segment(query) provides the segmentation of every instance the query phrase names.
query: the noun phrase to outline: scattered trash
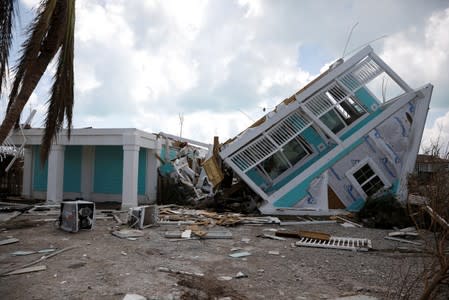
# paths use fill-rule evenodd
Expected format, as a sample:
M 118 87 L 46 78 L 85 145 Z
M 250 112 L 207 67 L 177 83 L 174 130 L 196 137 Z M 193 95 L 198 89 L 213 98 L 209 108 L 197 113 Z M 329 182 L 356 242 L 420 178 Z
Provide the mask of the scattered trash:
M 272 251 L 274 250 L 270 251 L 269 250 L 268 254 L 273 255 L 278 255 L 281 253 L 278 251 Z
M 8 239 L 0 240 L 0 246 L 2 245 L 6 245 L 14 243 L 19 242 L 19 239 L 15 238 L 10 238 Z
M 1 275 L 3 276 L 16 275 L 21 274 L 35 272 L 46 270 L 48 268 L 44 265 L 39 265 L 41 266 L 35 266 L 18 269 L 4 274 Z
M 123 251 L 121 251 L 121 255 L 126 256 L 127 256 L 127 253 Z
M 229 276 L 219 276 L 217 279 L 221 281 L 228 281 L 233 279 L 233 277 Z
M 43 249 L 36 251 L 41 254 L 49 253 L 53 252 L 57 250 L 57 248 L 46 248 L 48 249 Z
M 181 238 L 185 238 L 186 239 L 191 238 L 191 235 L 192 231 L 190 230 L 183 230 L 185 231 L 181 232 Z
M 232 239 L 232 232 L 228 230 L 211 230 L 206 232 L 201 236 L 199 236 L 191 237 L 191 235 L 187 235 L 186 231 L 191 233 L 191 230 L 187 231 L 188 230 L 182 231 L 176 230 L 174 231 L 166 231 L 165 233 L 165 237 L 168 238 L 176 238 L 191 239 L 195 238 L 210 239 Z M 183 233 L 185 233 L 184 236 L 186 237 L 183 237 Z
M 16 251 L 10 254 L 13 256 L 24 256 L 37 253 L 36 251 Z
M 129 229 L 124 229 L 120 230 L 111 232 L 111 234 L 119 238 L 125 239 L 130 238 L 140 237 L 144 236 L 144 234 L 141 230 Z
M 168 268 L 164 267 L 160 267 L 159 266 L 158 271 L 163 272 L 177 274 L 190 275 L 194 276 L 203 277 L 204 275 L 203 273 L 197 272 L 189 272 L 185 271 L 175 270 Z
M 239 279 L 242 278 L 248 278 L 248 275 L 244 274 L 243 272 L 239 271 L 235 276 L 235 278 Z
M 245 243 L 249 243 L 250 241 L 250 239 L 248 238 L 243 238 L 242 237 L 241 242 Z
M 143 296 L 136 294 L 126 294 L 124 298 L 122 299 L 125 300 L 147 300 L 147 298 Z
M 251 255 L 251 253 L 244 251 L 242 252 L 236 252 L 228 255 L 231 257 L 235 258 L 239 258 L 249 256 Z

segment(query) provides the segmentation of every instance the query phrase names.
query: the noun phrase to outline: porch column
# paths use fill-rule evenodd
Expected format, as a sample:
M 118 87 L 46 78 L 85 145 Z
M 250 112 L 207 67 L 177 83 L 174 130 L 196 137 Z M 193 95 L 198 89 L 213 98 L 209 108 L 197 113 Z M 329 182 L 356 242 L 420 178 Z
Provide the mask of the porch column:
M 47 189 L 47 201 L 49 202 L 60 203 L 63 198 L 63 186 L 64 164 L 64 154 L 65 146 L 61 145 L 52 145 L 51 148 L 48 160 L 48 166 Z
M 33 167 L 32 169 L 33 163 L 33 154 L 32 147 L 28 146 L 24 146 L 24 164 L 23 168 L 22 189 L 22 196 L 25 198 L 31 198 L 32 194 L 32 185 Z
M 156 202 L 157 194 L 158 168 L 160 163 L 156 156 L 156 154 L 160 154 L 160 149 L 147 149 L 147 155 L 146 178 L 146 194 L 151 202 Z
M 91 195 L 93 188 L 93 180 L 94 152 L 95 150 L 94 146 L 83 146 L 82 150 L 82 154 L 81 177 L 81 195 L 84 200 L 91 200 Z
M 138 199 L 137 195 L 138 191 L 138 170 L 139 152 L 140 146 L 133 144 L 135 145 L 123 145 L 123 149 L 124 153 L 123 158 L 123 176 L 122 183 L 123 181 L 122 190 L 122 209 L 138 206 Z

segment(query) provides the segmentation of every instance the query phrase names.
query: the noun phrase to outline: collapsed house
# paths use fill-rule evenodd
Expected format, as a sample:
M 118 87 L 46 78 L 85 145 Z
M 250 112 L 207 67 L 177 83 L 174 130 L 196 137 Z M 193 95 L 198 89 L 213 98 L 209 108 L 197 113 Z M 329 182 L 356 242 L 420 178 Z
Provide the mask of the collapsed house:
M 236 199 L 252 208 L 256 205 L 262 214 L 328 214 L 336 210 L 359 211 L 368 198 L 387 192 L 404 201 L 407 197 L 407 177 L 413 170 L 421 140 L 433 87 L 431 83 L 414 90 L 374 53 L 369 45 L 346 61 L 340 59 L 325 72 L 295 94 L 288 98 L 246 130 L 234 138 L 220 145 L 217 138 L 212 145 L 161 133 L 153 134 L 134 129 L 74 129 L 70 141 L 64 130 L 50 152 L 48 163 L 42 167 L 38 155 L 43 129 L 26 129 L 21 136 L 17 131 L 10 136 L 12 143 L 24 149 L 23 196 L 58 202 L 64 198 L 121 202 L 122 207 L 132 207 L 142 203 L 154 203 L 158 197 L 168 198 L 160 193 L 188 186 L 191 195 L 180 194 L 199 205 L 205 199 Z M 168 185 L 161 181 L 161 177 L 168 178 Z M 236 196 L 238 190 L 244 192 Z
M 433 87 L 430 83 L 418 89 L 413 89 L 373 52 L 369 45 L 346 61 L 340 60 L 317 78 L 294 95 L 286 99 L 274 109 L 238 136 L 222 145 L 219 156 L 249 187 L 264 200 L 259 209 L 263 214 L 328 213 L 335 209 L 360 210 L 367 198 L 383 192 L 391 193 L 401 200 L 407 200 L 407 177 L 413 170 L 426 119 Z

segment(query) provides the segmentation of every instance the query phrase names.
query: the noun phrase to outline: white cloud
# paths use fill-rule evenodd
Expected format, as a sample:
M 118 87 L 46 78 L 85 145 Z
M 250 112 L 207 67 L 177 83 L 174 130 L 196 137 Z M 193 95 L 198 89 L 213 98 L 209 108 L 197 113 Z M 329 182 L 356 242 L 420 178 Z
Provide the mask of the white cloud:
M 444 116 L 437 118 L 434 123 L 430 128 L 426 128 L 423 135 L 422 146 L 421 145 L 422 150 L 428 149 L 433 145 L 439 145 L 441 151 L 445 153 L 449 153 L 449 111 Z
M 421 32 L 412 27 L 405 31 L 401 32 L 389 37 L 385 40 L 382 58 L 402 77 L 412 86 L 422 85 L 428 82 L 433 83 L 436 87 L 433 94 L 432 105 L 439 107 L 443 106 L 447 107 L 447 99 L 449 95 L 449 88 L 447 84 L 449 81 L 449 51 L 449 34 L 447 34 L 447 28 L 449 28 L 449 7 L 445 10 L 432 14 L 426 24 L 424 31 Z
M 448 46 L 445 31 L 447 24 L 447 5 L 439 2 L 399 1 L 392 2 L 387 0 L 330 2 L 321 0 L 284 2 L 253 0 L 222 1 L 175 1 L 77 0 L 75 66 L 76 71 L 74 121 L 75 127 L 135 127 L 153 132 L 163 131 L 176 134 L 180 131 L 178 113 L 185 113 L 183 136 L 210 142 L 214 134 L 224 139 L 234 136 L 252 123 L 249 118 L 256 119 L 263 114 L 262 107 L 271 108 L 294 93 L 315 76 L 314 71 L 303 68 L 314 64 L 317 71 L 322 63 L 337 59 L 342 52 L 348 31 L 355 22 L 359 21 L 348 48 L 350 50 L 380 35 L 389 34 L 382 57 L 391 60 L 392 67 L 412 85 L 431 81 L 435 83 L 434 95 L 439 100 L 444 93 L 439 84 L 448 78 L 447 72 L 442 72 L 447 61 Z M 36 93 L 40 103 L 45 103 L 48 84 L 43 82 Z M 299 54 L 302 47 L 312 45 L 311 49 L 323 49 L 322 53 Z M 419 58 L 436 57 L 432 61 Z M 21 0 L 28 5 L 33 0 Z

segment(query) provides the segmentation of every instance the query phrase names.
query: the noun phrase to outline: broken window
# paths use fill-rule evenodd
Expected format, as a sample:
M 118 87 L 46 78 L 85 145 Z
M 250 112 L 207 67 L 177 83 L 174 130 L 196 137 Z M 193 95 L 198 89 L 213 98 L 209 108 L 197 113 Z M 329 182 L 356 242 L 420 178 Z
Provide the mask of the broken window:
M 335 134 L 339 132 L 345 128 L 350 125 L 359 118 L 366 113 L 365 109 L 359 104 L 357 100 L 354 96 L 350 96 L 342 87 L 335 83 L 329 90 L 324 93 L 326 100 L 324 101 L 330 101 L 328 105 L 332 107 L 329 111 L 320 116 L 320 120 Z M 319 99 L 322 101 L 324 99 Z
M 259 165 L 259 169 L 265 174 L 272 180 L 276 179 L 280 175 L 306 157 L 312 152 L 310 146 L 300 138 L 296 137 L 283 146 L 279 151 L 270 156 L 266 159 Z
M 368 163 L 366 163 L 357 171 L 353 174 L 354 177 L 365 193 L 368 197 L 371 196 L 385 186 L 382 180 L 381 179 L 374 171 Z

